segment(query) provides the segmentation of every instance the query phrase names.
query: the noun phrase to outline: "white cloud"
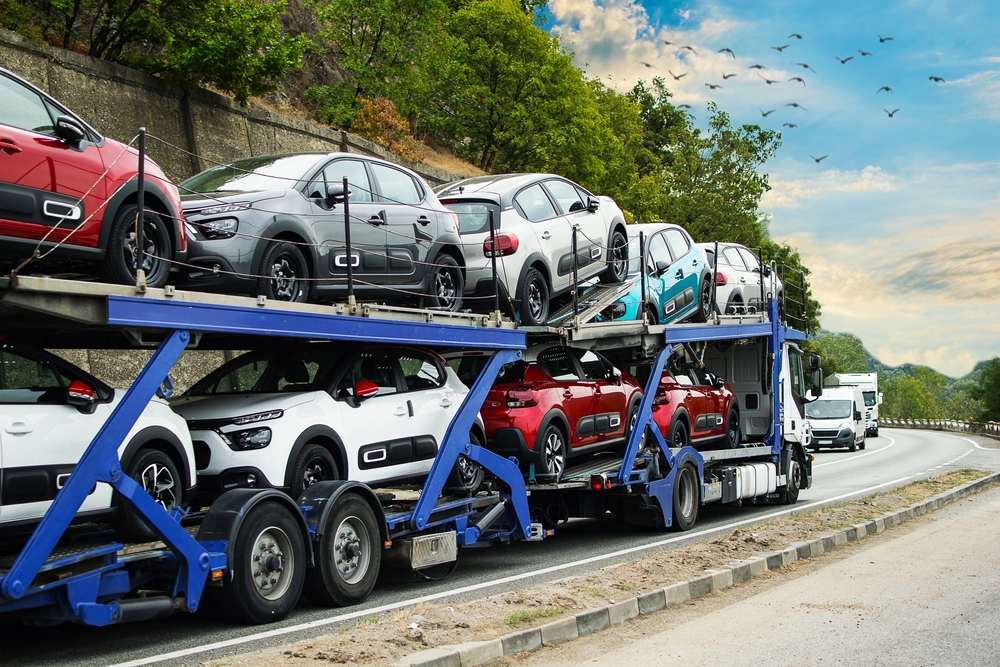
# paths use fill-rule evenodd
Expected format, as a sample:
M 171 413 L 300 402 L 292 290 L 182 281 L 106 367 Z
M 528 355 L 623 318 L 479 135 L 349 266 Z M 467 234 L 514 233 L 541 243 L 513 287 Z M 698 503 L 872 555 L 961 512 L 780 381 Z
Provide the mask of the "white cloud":
M 804 201 L 839 193 L 888 192 L 896 189 L 894 178 L 879 167 L 870 165 L 860 170 L 851 170 L 843 171 L 834 169 L 826 170 L 817 176 L 791 180 L 773 179 L 770 184 L 772 188 L 762 199 L 761 208 L 767 210 L 799 207 Z
M 994 70 L 984 70 L 944 84 L 945 85 L 968 89 L 969 98 L 974 104 L 967 117 L 976 118 L 988 118 L 1000 121 L 1000 71 Z

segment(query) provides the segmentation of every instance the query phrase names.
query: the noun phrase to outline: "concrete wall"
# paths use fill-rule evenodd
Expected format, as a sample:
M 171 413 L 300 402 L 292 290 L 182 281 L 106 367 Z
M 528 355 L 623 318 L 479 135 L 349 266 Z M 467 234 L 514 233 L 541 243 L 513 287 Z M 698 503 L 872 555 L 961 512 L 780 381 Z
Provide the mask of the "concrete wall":
M 215 164 L 256 155 L 303 151 L 342 151 L 378 156 L 410 168 L 420 174 L 433 186 L 463 177 L 434 167 L 410 162 L 359 136 L 260 109 L 242 108 L 227 97 L 205 90 L 188 91 L 167 86 L 162 80 L 136 70 L 66 50 L 30 43 L 15 33 L 0 29 L 0 65 L 31 82 L 57 99 L 102 133 L 124 142 L 129 142 L 143 125 L 151 135 L 167 141 L 171 147 L 153 139 L 147 142 L 148 152 L 174 181 L 179 181 Z

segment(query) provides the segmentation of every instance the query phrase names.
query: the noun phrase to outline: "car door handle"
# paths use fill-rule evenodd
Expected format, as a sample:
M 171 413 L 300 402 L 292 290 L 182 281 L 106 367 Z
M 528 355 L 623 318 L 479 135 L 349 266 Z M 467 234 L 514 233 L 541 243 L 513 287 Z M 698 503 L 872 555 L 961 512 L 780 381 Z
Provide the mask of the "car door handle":
M 385 220 L 377 214 L 371 216 L 368 221 L 369 224 L 378 225 L 385 224 Z
M 12 139 L 4 137 L 0 138 L 0 151 L 6 152 L 12 154 L 22 152 L 22 149 L 16 145 Z
M 563 394 L 564 398 L 565 398 L 569 399 L 573 397 L 573 392 L 569 390 L 565 390 Z
M 395 408 L 394 415 L 397 416 L 406 416 L 408 413 L 406 407 L 402 405 L 400 405 Z
M 551 238 L 551 234 L 549 231 L 545 231 L 541 236 L 542 239 L 547 240 Z
M 417 218 L 417 222 L 424 226 L 428 225 L 433 221 L 427 217 L 428 216 L 422 215 L 421 216 Z
M 443 397 L 440 402 L 440 406 L 446 408 L 450 407 L 452 405 L 452 401 L 447 397 Z
M 746 281 L 745 277 L 741 277 L 740 282 L 745 284 L 746 282 Z
M 34 430 L 25 423 L 20 421 L 16 421 L 6 427 L 5 430 L 8 434 L 17 435 L 30 433 Z
M 680 279 L 684 277 L 683 271 L 682 269 L 678 269 L 675 275 L 675 278 Z

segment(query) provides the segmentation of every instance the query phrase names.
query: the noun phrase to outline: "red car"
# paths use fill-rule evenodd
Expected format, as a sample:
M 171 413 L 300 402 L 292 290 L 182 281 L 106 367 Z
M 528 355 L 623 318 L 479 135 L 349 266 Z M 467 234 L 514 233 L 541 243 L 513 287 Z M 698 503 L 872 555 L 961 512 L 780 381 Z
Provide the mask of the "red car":
M 578 454 L 613 448 L 625 443 L 638 410 L 642 392 L 634 377 L 617 369 L 606 359 L 595 352 L 549 344 L 528 348 L 522 360 L 504 366 L 481 409 L 489 450 L 504 456 L 515 456 L 524 468 L 534 462 L 536 476 L 557 483 L 565 471 L 567 459 Z M 471 384 L 486 361 L 482 353 L 460 353 L 450 357 L 449 362 L 465 383 Z
M 45 264 L 70 271 L 84 263 L 97 265 L 97 273 L 107 282 L 135 284 L 135 220 L 136 216 L 138 152 L 133 148 L 103 136 L 45 93 L 8 71 L 0 68 L 0 163 L 0 267 L 4 271 L 16 267 L 38 249 L 45 257 Z M 172 259 L 183 260 L 186 249 L 178 191 L 154 162 L 146 159 L 145 170 L 144 266 L 148 286 L 160 287 L 167 283 Z
M 711 444 L 732 448 L 738 447 L 740 443 L 739 405 L 735 394 L 729 384 L 720 377 L 694 365 L 674 362 L 668 365 L 661 376 L 653 403 L 652 418 L 660 429 L 668 445 L 673 448 L 689 445 Z

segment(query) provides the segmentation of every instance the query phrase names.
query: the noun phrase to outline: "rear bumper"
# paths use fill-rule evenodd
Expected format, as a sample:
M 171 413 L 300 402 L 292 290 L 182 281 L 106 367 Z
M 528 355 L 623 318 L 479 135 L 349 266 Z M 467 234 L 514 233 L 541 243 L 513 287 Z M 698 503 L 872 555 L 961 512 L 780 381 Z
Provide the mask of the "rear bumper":
M 507 427 L 498 429 L 493 439 L 488 442 L 487 449 L 503 457 L 516 457 L 519 467 L 526 468 L 529 464 L 537 462 L 536 453 L 529 447 L 521 430 L 513 427 Z

